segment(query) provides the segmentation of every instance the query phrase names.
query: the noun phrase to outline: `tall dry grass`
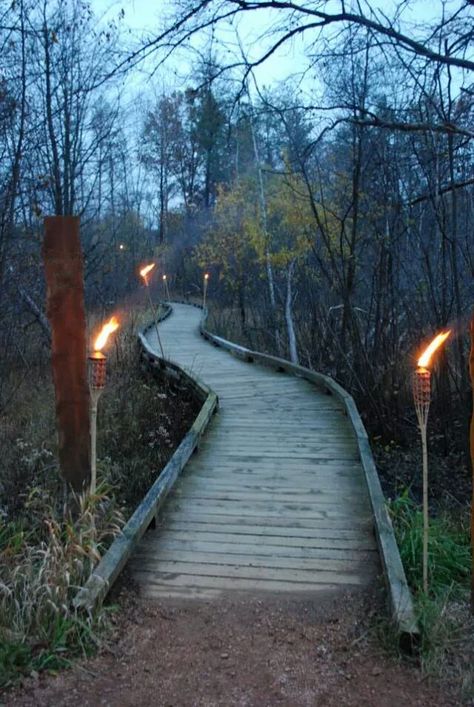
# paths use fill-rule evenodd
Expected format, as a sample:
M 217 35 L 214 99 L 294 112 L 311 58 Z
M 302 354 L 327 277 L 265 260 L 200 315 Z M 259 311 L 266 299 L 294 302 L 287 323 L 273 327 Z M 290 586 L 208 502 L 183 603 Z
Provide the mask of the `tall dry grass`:
M 96 630 L 104 621 L 103 611 L 89 616 L 79 615 L 72 607 L 71 601 L 77 590 L 85 581 L 105 548 L 123 524 L 123 517 L 108 489 L 102 488 L 93 496 L 85 494 L 75 498 L 75 512 L 66 512 L 61 518 L 54 507 L 44 508 L 44 531 L 39 538 L 35 528 L 28 526 L 24 519 L 3 524 L 0 528 L 0 685 L 6 685 L 24 672 L 67 665 L 72 655 L 86 653 L 97 643 Z

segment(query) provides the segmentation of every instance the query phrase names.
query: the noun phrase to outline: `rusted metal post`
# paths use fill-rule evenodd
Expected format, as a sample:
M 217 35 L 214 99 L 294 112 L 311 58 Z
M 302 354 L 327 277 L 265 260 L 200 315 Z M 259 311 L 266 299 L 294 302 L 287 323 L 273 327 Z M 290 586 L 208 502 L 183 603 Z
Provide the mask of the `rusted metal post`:
M 47 315 L 52 329 L 52 364 L 55 392 L 59 455 L 61 474 L 74 490 L 79 492 L 86 489 L 90 481 L 90 457 L 89 394 L 86 360 L 86 323 L 84 301 L 83 262 L 79 233 L 79 218 L 70 216 L 53 216 L 44 218 L 45 236 L 43 246 L 43 253 L 47 290 Z

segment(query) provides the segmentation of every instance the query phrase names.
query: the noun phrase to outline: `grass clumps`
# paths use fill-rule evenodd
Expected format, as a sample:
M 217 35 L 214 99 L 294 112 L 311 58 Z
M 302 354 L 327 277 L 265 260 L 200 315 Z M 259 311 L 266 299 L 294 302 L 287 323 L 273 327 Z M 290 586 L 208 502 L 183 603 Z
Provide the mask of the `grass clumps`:
M 4 523 L 0 527 L 0 686 L 5 687 L 22 674 L 48 669 L 52 670 L 69 665 L 71 656 L 88 653 L 97 643 L 95 633 L 104 615 L 90 616 L 79 615 L 72 609 L 71 600 L 78 589 L 86 579 L 103 550 L 123 524 L 123 517 L 105 488 L 93 496 L 83 496 L 76 499 L 74 514 L 68 513 L 59 515 L 55 508 L 50 507 L 43 520 L 42 527 L 27 526 L 24 520 Z
M 395 500 L 389 503 L 397 541 L 408 582 L 413 592 L 421 634 L 420 658 L 424 673 L 440 676 L 462 687 L 463 698 L 474 698 L 474 622 L 469 611 L 469 597 L 471 562 L 470 537 L 468 515 L 463 509 L 459 513 L 442 512 L 430 519 L 429 546 L 429 593 L 423 592 L 422 564 L 423 536 L 423 516 L 421 510 L 406 490 Z
M 451 514 L 444 513 L 430 519 L 429 534 L 429 576 L 430 596 L 435 597 L 445 594 L 447 589 L 458 594 L 468 588 L 471 568 L 469 529 L 466 516 L 461 515 L 456 518 Z M 422 592 L 423 583 L 422 574 L 423 518 L 422 511 L 410 497 L 407 490 L 392 502 L 390 508 L 394 520 L 397 540 L 408 581 L 417 596 Z

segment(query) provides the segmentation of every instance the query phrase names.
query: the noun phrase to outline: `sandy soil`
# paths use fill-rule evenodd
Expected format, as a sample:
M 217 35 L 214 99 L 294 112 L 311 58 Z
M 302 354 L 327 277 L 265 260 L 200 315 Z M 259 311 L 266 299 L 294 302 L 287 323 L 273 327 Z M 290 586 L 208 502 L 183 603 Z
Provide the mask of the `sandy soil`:
M 21 688 L 3 697 L 3 704 L 13 707 L 38 707 L 67 705 L 125 707 L 134 705 L 173 707 L 212 707 L 216 706 L 267 707 L 359 706 L 382 707 L 439 705 L 445 707 L 461 704 L 446 687 L 429 683 L 409 660 L 402 661 L 384 651 L 374 629 L 379 605 L 377 597 L 351 593 L 300 599 L 264 596 L 223 598 L 214 602 L 149 602 L 122 591 L 120 601 L 123 609 L 118 618 L 113 639 L 100 654 L 57 676 L 43 675 L 26 679 Z

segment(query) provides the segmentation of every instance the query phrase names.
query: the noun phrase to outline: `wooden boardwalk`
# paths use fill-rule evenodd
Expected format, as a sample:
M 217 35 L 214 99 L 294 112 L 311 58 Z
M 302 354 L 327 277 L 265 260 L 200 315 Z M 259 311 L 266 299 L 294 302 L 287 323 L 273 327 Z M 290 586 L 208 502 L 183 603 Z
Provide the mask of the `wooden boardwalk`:
M 221 405 L 201 444 L 166 503 L 158 528 L 145 534 L 130 564 L 144 596 L 155 597 L 211 598 L 223 592 L 308 592 L 369 584 L 380 571 L 368 493 L 354 435 L 340 403 L 302 379 L 239 360 L 202 339 L 198 330 L 201 311 L 189 305 L 173 305 L 173 314 L 159 326 L 165 355 L 198 376 L 218 394 Z M 150 329 L 149 342 L 157 350 L 156 332 Z

